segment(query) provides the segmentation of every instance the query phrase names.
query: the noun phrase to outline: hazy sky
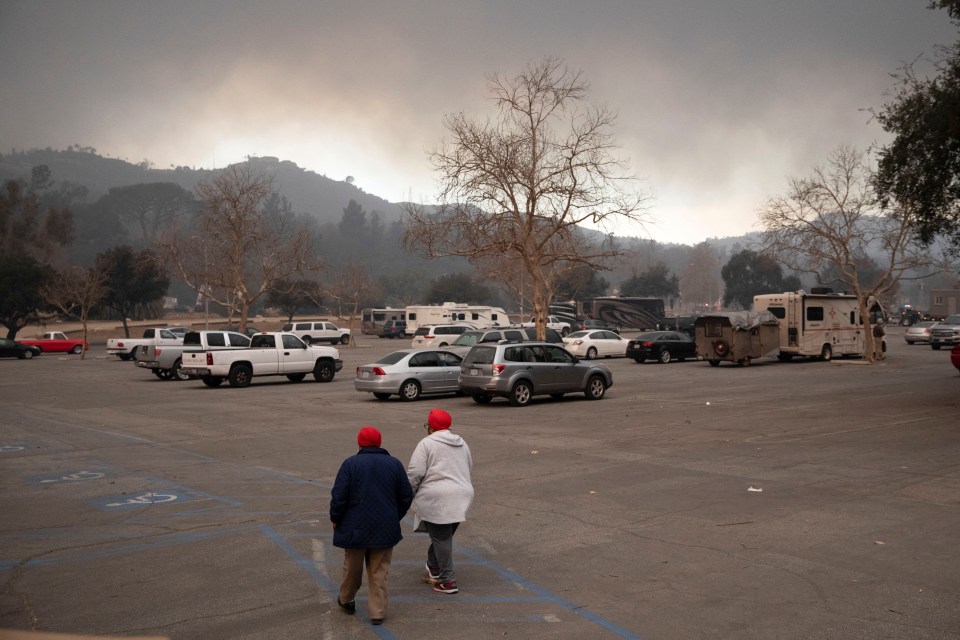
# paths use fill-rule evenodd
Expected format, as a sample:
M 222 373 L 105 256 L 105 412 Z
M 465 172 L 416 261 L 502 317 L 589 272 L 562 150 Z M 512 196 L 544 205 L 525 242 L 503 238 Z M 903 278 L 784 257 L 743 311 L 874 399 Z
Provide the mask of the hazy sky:
M 441 140 L 444 113 L 493 114 L 485 77 L 492 72 L 513 75 L 547 55 L 562 57 L 591 82 L 591 98 L 620 112 L 614 133 L 632 168 L 655 197 L 651 212 L 656 222 L 645 230 L 624 228 L 619 233 L 685 243 L 758 230 L 756 211 L 769 197 L 784 192 L 786 177 L 805 175 L 842 142 L 862 147 L 888 139 L 864 109 L 882 105 L 897 67 L 958 38 L 945 12 L 926 10 L 927 0 L 543 0 L 271 1 L 0 0 L 0 150 L 88 145 L 104 155 L 166 166 L 221 167 L 249 156 L 276 156 L 337 180 L 353 175 L 359 188 L 392 201 L 432 202 L 437 181 L 425 154 Z

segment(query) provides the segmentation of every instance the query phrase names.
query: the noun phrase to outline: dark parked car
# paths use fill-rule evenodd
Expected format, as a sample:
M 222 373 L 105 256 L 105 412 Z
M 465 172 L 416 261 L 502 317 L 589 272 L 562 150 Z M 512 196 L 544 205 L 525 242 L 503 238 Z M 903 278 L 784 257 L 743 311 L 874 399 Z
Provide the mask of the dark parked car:
M 655 360 L 665 364 L 674 359 L 681 361 L 687 358 L 696 359 L 696 343 L 688 334 L 676 331 L 653 331 L 639 334 L 628 342 L 626 356 L 640 363 L 646 360 Z
M 42 353 L 42 348 L 32 345 L 27 345 L 4 338 L 0 338 L 0 357 L 16 357 L 20 359 L 29 359 Z
M 399 339 L 406 338 L 406 322 L 402 320 L 387 320 L 384 323 L 380 333 L 380 338 Z
M 951 361 L 953 365 L 960 371 L 960 344 L 956 344 L 953 348 L 951 352 Z
M 506 397 L 513 406 L 526 406 L 534 396 L 547 395 L 559 400 L 565 393 L 584 393 L 588 400 L 600 400 L 613 382 L 612 372 L 602 364 L 580 360 L 559 345 L 543 342 L 501 342 L 478 344 L 472 347 L 461 364 L 459 382 L 461 392 L 470 395 L 477 404 L 487 404 L 496 396 Z
M 256 334 L 261 332 L 260 330 L 249 325 L 247 325 L 243 332 L 240 332 L 238 326 L 225 326 L 220 328 L 219 330 L 226 331 L 230 331 L 234 332 L 242 333 L 248 337 L 251 337 Z

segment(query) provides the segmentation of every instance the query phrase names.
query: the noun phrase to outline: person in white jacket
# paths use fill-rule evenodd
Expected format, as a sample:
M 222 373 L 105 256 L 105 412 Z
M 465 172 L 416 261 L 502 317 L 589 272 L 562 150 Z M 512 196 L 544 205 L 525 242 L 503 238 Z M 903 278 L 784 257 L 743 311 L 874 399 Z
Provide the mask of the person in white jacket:
M 474 491 L 471 480 L 472 459 L 470 449 L 461 436 L 450 431 L 452 419 L 449 413 L 440 409 L 432 409 L 425 425 L 428 435 L 419 442 L 412 455 L 407 470 L 407 476 L 414 493 L 414 498 L 411 508 L 415 515 L 415 531 L 428 533 L 431 541 L 427 554 L 427 581 L 432 584 L 435 591 L 450 594 L 458 593 L 453 561 L 453 536 L 461 522 L 466 520 L 467 513 L 474 499 Z

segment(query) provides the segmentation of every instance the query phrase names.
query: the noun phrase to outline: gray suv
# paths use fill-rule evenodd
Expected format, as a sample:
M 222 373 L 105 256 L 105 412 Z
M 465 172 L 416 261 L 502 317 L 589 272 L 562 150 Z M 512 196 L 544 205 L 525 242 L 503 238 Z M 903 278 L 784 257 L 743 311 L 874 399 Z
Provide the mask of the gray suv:
M 473 345 L 460 365 L 459 390 L 471 396 L 479 404 L 486 404 L 495 396 L 506 397 L 513 406 L 526 406 L 534 396 L 547 395 L 559 400 L 565 393 L 583 392 L 589 400 L 600 400 L 613 382 L 612 373 L 604 364 L 582 361 L 558 345 L 545 342 L 502 343 L 489 343 Z

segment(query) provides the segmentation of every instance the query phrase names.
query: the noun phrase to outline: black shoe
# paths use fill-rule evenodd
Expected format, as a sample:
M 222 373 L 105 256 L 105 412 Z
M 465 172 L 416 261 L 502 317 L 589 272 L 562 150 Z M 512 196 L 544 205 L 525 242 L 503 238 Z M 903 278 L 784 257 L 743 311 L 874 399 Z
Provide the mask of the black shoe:
M 341 603 L 338 597 L 337 603 L 347 614 L 352 615 L 356 612 L 356 606 L 354 601 L 346 603 Z
M 371 621 L 372 625 L 377 626 L 382 625 L 383 623 L 383 619 L 381 618 L 372 618 Z

